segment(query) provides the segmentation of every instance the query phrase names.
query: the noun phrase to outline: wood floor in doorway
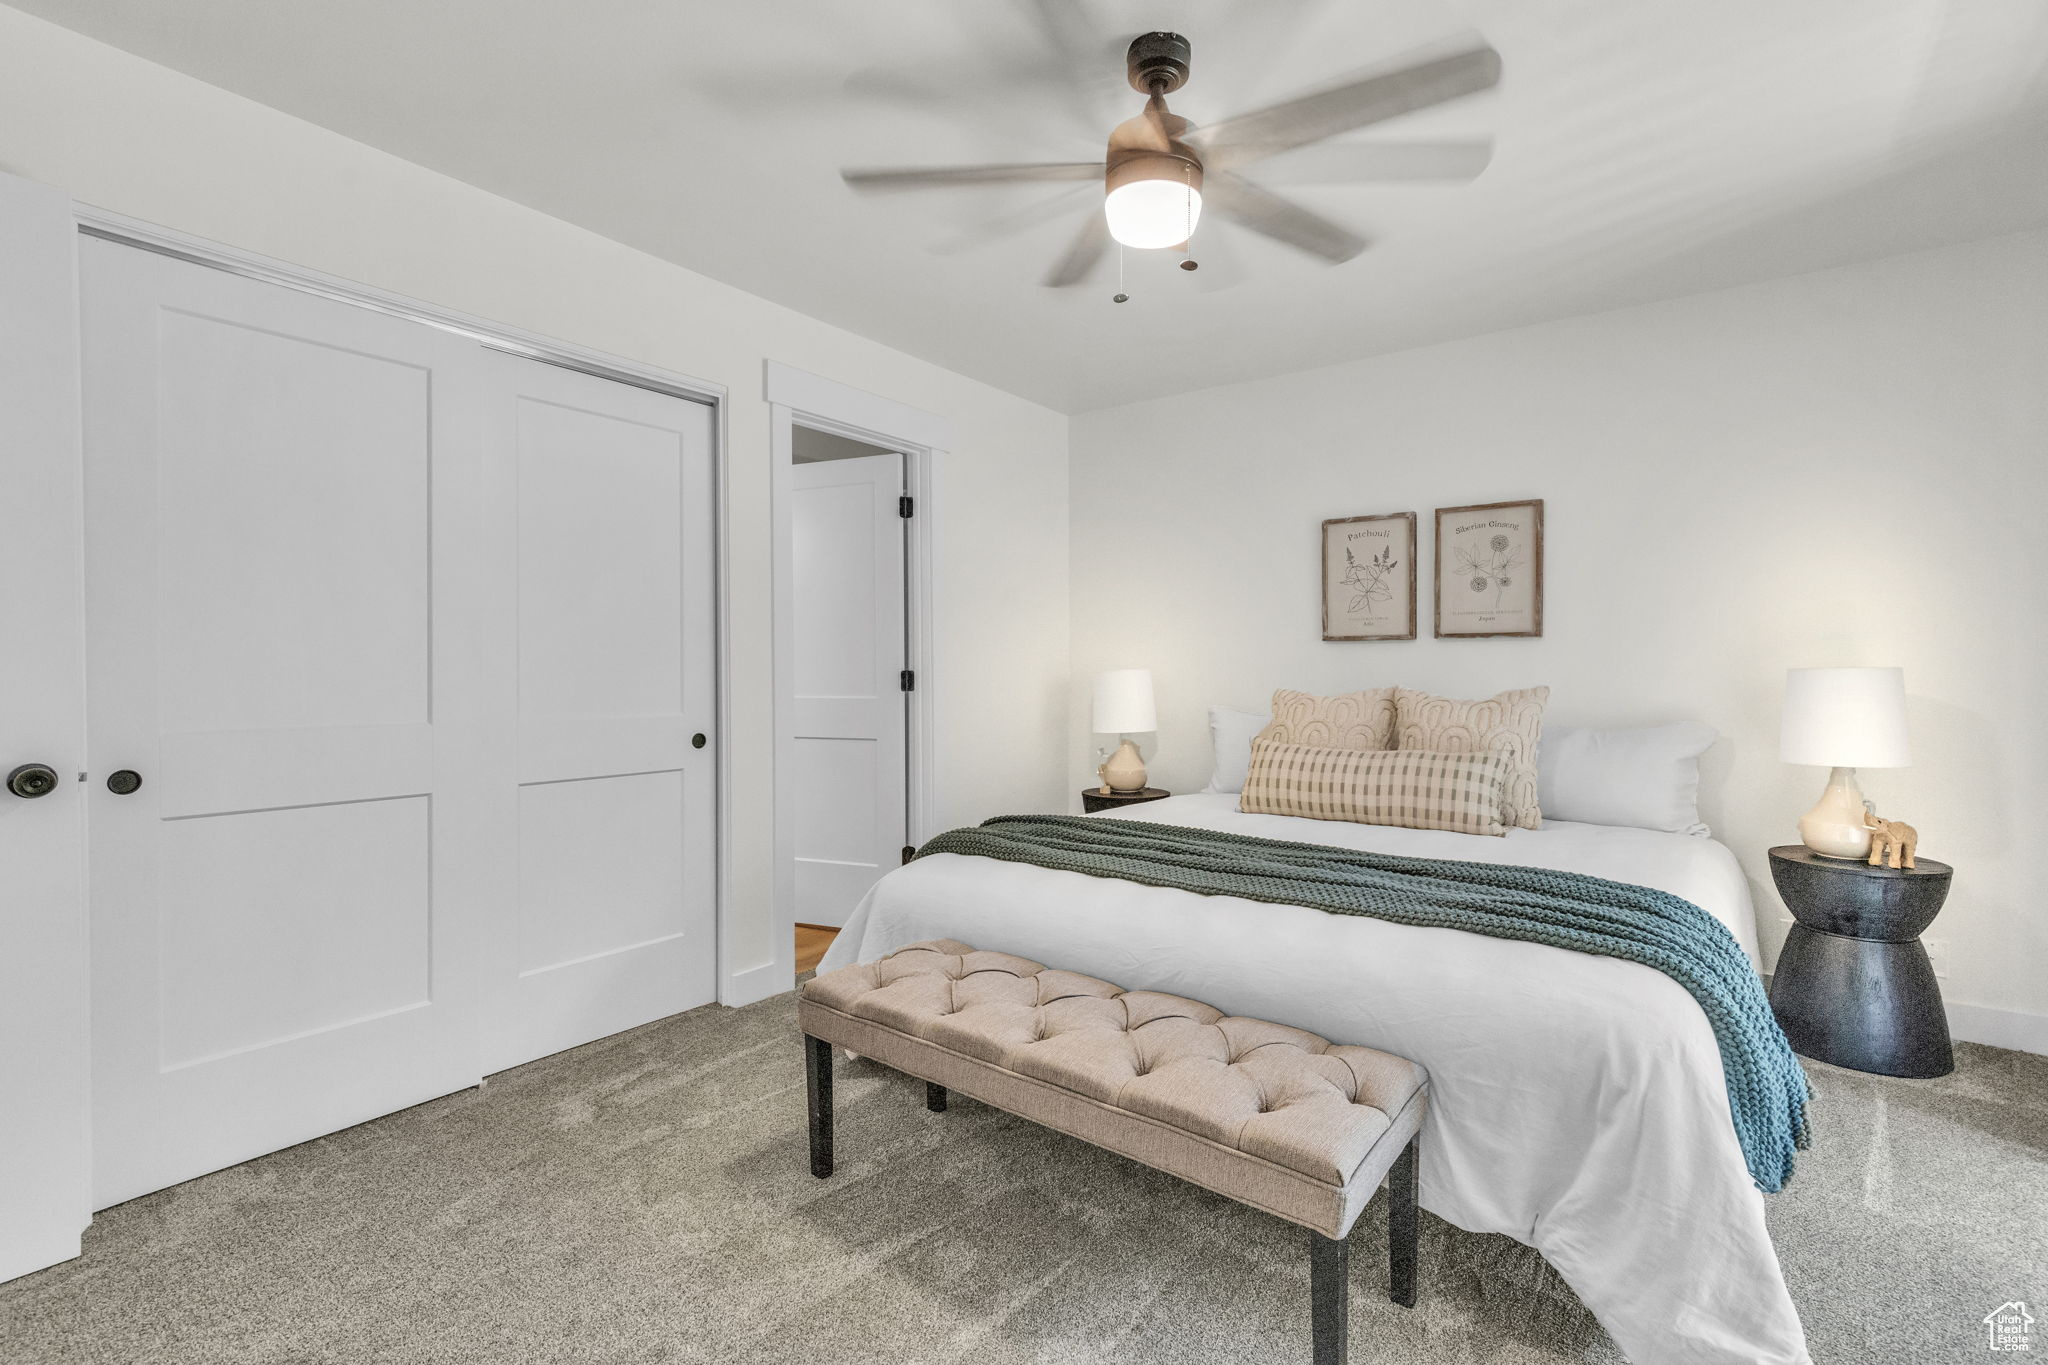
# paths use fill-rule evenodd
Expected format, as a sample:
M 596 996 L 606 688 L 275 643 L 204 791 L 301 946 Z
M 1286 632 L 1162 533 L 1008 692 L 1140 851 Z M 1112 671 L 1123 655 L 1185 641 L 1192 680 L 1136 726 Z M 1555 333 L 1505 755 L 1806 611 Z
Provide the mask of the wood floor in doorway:
M 835 928 L 800 923 L 795 926 L 795 971 L 800 974 L 814 970 L 839 931 Z

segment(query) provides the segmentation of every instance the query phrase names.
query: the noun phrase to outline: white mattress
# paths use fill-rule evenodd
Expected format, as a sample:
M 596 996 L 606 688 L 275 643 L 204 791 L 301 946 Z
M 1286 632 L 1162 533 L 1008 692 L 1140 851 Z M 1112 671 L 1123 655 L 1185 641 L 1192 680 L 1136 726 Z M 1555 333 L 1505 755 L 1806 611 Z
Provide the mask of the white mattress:
M 1421 1139 L 1422 1205 L 1465 1229 L 1505 1233 L 1540 1248 L 1636 1364 L 1800 1365 L 1807 1352 L 1730 1119 L 1716 1042 L 1699 1006 L 1683 988 L 1649 966 L 1536 944 L 1181 891 L 948 853 L 918 860 L 880 880 L 829 950 L 820 970 L 879 958 L 909 943 L 944 936 L 1090 974 L 1130 988 L 1177 992 L 1234 1013 L 1299 1025 L 1337 1041 L 1378 1046 L 1421 1062 L 1432 1075 L 1432 1106 Z M 1756 937 L 1746 884 L 1726 847 L 1692 836 L 1558 822 L 1500 839 L 1239 813 L 1231 794 L 1181 796 L 1118 812 L 1116 816 L 1411 855 L 1558 868 L 1662 889 L 1695 902 L 1725 922 L 1754 960 Z

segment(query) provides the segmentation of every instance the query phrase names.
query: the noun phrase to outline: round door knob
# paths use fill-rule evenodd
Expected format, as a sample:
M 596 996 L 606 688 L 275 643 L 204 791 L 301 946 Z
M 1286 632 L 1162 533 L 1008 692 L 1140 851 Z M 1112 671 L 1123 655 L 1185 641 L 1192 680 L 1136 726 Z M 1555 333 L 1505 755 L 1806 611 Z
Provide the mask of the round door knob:
M 9 773 L 6 784 L 11 794 L 24 799 L 35 799 L 46 795 L 55 790 L 60 780 L 56 771 L 47 764 L 30 763 L 18 766 Z
M 707 736 L 702 732 L 693 734 L 691 741 L 692 747 L 698 749 L 702 749 L 707 744 Z
M 142 776 L 137 772 L 129 769 L 120 769 L 109 775 L 106 784 L 109 791 L 117 795 L 129 795 L 138 790 L 143 784 Z

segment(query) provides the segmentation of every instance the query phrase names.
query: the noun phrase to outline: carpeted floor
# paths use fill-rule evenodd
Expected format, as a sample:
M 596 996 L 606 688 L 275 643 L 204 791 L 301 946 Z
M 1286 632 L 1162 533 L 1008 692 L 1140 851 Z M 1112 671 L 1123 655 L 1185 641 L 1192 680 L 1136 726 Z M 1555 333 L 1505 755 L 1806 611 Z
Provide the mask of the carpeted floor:
M 134 1201 L 99 1216 L 79 1260 L 0 1287 L 0 1359 L 8 1365 L 373 1362 L 716 1362 L 720 1365 L 943 1362 L 1162 1365 L 1307 1359 L 1306 1236 L 1291 1226 L 962 1099 L 944 1116 L 925 1111 L 920 1084 L 863 1062 L 840 1066 L 838 1176 L 821 1183 L 807 1174 L 792 996 L 738 1010 L 708 1007 L 500 1075 L 487 1085 Z M 2030 1300 L 2048 1335 L 2048 1059 L 1965 1045 L 1956 1075 L 1932 1083 L 1883 1080 L 1816 1065 L 1818 1144 L 1770 1215 L 1787 1273 L 1821 1365 L 1986 1360 L 1980 1317 L 2011 1298 Z M 1386 1302 L 1384 1219 L 1376 1205 L 1354 1235 L 1353 1361 L 1613 1362 L 1619 1354 L 1542 1261 L 1507 1238 L 1467 1234 L 1425 1215 L 1420 1307 L 1409 1313 Z

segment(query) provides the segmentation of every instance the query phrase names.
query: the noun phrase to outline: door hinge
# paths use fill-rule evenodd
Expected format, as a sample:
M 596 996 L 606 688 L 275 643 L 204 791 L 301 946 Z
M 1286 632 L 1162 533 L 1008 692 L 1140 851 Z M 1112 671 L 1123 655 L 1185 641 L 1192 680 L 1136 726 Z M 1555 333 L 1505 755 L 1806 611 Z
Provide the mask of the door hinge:
M 901 518 L 912 518 L 914 511 L 914 498 L 909 495 L 900 495 L 898 502 L 898 511 Z
M 915 691 L 915 670 L 903 669 L 899 675 L 900 690 L 906 692 Z
M 901 849 L 902 857 L 902 862 L 906 864 L 911 861 L 916 851 L 914 846 L 906 845 Z

